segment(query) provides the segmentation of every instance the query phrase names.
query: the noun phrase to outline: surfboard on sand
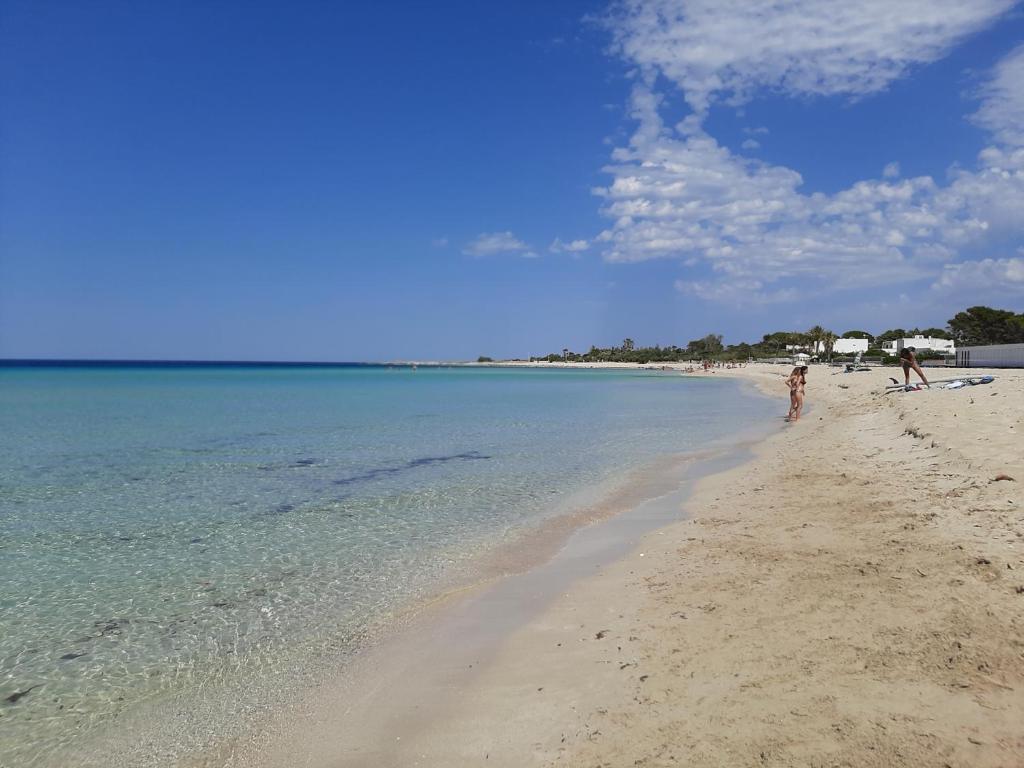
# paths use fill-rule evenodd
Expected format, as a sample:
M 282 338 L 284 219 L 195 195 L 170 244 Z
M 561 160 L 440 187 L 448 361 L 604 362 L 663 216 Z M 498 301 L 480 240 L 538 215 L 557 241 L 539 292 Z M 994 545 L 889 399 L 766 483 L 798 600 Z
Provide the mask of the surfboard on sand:
M 929 385 L 933 385 L 946 384 L 963 381 L 967 384 L 973 385 L 990 383 L 995 380 L 993 376 L 982 376 L 978 377 L 961 377 L 929 381 Z M 886 386 L 886 391 L 897 391 L 907 389 L 908 385 L 905 384 L 895 384 Z M 920 383 L 909 385 L 910 387 L 925 386 Z

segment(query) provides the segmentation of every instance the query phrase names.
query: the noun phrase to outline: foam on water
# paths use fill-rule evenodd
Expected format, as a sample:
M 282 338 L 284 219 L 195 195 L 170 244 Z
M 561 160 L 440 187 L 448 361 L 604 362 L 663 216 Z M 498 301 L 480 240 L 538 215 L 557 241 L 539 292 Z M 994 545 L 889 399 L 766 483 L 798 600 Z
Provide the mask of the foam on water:
M 551 516 L 573 495 L 667 453 L 689 451 L 765 418 L 765 401 L 742 393 L 736 383 L 638 372 L 375 368 L 7 368 L 0 368 L 0 697 L 0 763 L 43 764 L 74 752 L 77 741 L 100 734 L 126 708 L 168 696 L 185 697 L 229 680 L 254 685 L 271 670 L 314 648 L 347 652 L 358 648 L 370 626 L 454 576 L 479 553 Z

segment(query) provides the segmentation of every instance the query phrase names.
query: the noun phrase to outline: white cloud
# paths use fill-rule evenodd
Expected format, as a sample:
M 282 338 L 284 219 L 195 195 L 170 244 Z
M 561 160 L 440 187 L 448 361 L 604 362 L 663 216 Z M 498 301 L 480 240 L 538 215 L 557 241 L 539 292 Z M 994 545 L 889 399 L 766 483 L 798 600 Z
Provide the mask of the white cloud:
M 982 107 L 972 116 L 975 122 L 993 133 L 1001 143 L 1012 146 L 1024 146 L 1024 43 L 997 64 L 990 82 L 980 91 L 983 98 Z
M 644 73 L 634 87 L 631 115 L 638 125 L 628 145 L 613 150 L 609 184 L 593 191 L 603 199 L 602 212 L 612 223 L 595 239 L 609 262 L 632 262 L 674 257 L 703 272 L 700 279 L 678 281 L 679 291 L 712 301 L 786 301 L 787 291 L 773 285 L 799 279 L 821 291 L 938 279 L 944 265 L 972 247 L 1024 233 L 1024 151 L 1013 140 L 1024 77 L 1016 75 L 1020 48 L 997 67 L 975 119 L 996 133 L 997 144 L 982 151 L 973 170 L 955 169 L 943 184 L 927 176 L 903 179 L 897 162 L 886 165 L 881 179 L 861 181 L 835 194 L 801 193 L 802 176 L 792 169 L 733 154 L 703 129 L 703 110 L 718 97 L 738 103 L 762 86 L 793 94 L 845 94 L 860 96 L 879 90 L 912 66 L 939 57 L 951 44 L 990 21 L 1010 4 L 1001 0 L 960 5 L 949 0 L 891 2 L 794 2 L 754 5 L 736 0 L 678 2 L 629 0 L 612 16 L 619 50 Z M 674 127 L 665 126 L 660 113 L 666 95 L 654 89 L 655 73 L 676 82 L 695 111 Z M 994 278 L 997 269 L 975 271 L 979 279 Z
M 507 254 L 515 254 L 527 258 L 535 258 L 539 256 L 526 243 L 520 240 L 510 231 L 487 233 L 481 234 L 462 249 L 463 254 L 479 258 Z
M 739 306 L 760 305 L 796 301 L 799 297 L 799 292 L 791 287 L 765 292 L 763 282 L 756 280 L 736 280 L 725 282 L 691 281 L 678 280 L 674 283 L 676 290 L 682 293 L 692 295 L 701 299 Z
M 742 142 L 741 147 L 742 149 L 753 150 L 759 149 L 761 145 L 757 140 L 751 139 L 747 139 Z
M 978 170 L 957 172 L 945 187 L 928 177 L 863 181 L 833 195 L 800 193 L 802 178 L 793 170 L 734 155 L 701 129 L 681 138 L 668 134 L 650 113 L 629 149 L 617 149 L 607 170 L 614 177 L 610 186 L 596 191 L 604 200 L 602 211 L 613 223 L 597 239 L 606 246 L 605 256 L 609 261 L 632 262 L 660 258 L 698 259 L 725 278 L 770 281 L 794 277 L 813 278 L 832 287 L 851 287 L 928 278 L 954 251 L 998 235 L 1021 231 L 1024 200 L 1024 150 L 989 149 L 980 154 Z
M 590 248 L 590 243 L 584 239 L 580 239 L 564 242 L 560 238 L 556 238 L 549 247 L 549 250 L 554 253 L 568 252 L 571 253 L 579 253 L 585 251 Z
M 944 292 L 957 292 L 975 289 L 990 290 L 994 287 L 1001 292 L 1024 295 L 1024 258 L 1012 257 L 1011 258 L 987 259 L 945 265 L 938 279 L 932 286 L 933 290 Z
M 448 237 L 440 237 L 432 240 L 432 246 L 436 248 L 444 248 L 448 246 L 449 242 Z
M 691 107 L 700 114 L 716 99 L 740 105 L 758 88 L 769 88 L 793 95 L 845 94 L 861 96 L 882 90 L 913 66 L 937 60 L 955 43 L 986 25 L 1014 5 L 1014 0 L 853 0 L 792 0 L 781 2 L 742 0 L 625 0 L 615 5 L 607 20 L 616 50 L 650 76 L 660 73 L 679 86 Z

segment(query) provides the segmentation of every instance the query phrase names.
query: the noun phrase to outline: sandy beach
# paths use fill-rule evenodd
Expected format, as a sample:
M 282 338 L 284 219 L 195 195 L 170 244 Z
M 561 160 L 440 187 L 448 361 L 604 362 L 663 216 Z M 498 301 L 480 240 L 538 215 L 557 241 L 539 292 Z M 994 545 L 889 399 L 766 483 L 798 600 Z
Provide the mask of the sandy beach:
M 1024 768 L 1024 6 L 1024 0 L 760 0 L 578 0 L 574 2 L 85 2 L 14 0 L 3 4 L 0 32 L 0 443 L 0 768 Z
M 683 502 L 688 520 L 650 532 L 613 564 L 571 581 L 541 612 L 501 637 L 494 652 L 466 647 L 461 669 L 423 657 L 411 668 L 380 659 L 378 691 L 304 727 L 301 765 L 527 766 L 895 766 L 1012 766 L 1024 764 L 1024 527 L 1020 490 L 1024 475 L 1024 372 L 992 371 L 996 382 L 976 387 L 881 395 L 892 369 L 833 375 L 833 369 L 812 367 L 808 381 L 808 413 L 755 446 L 753 460 L 702 479 Z M 780 418 L 786 407 L 781 367 L 754 366 L 715 373 L 740 376 L 779 397 Z M 397 716 L 409 691 L 416 691 L 415 716 Z M 298 752 L 263 752 L 270 763 Z M 395 705 L 389 718 L 381 700 Z

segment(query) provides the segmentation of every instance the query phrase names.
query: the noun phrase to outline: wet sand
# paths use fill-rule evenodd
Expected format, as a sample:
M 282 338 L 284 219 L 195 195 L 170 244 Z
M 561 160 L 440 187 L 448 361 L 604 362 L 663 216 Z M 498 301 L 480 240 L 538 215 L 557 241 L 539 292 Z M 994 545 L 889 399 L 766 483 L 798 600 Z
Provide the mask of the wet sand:
M 690 467 L 690 484 L 678 467 L 653 474 L 582 518 L 563 521 L 537 534 L 533 554 L 496 562 L 493 579 L 443 597 L 411 617 L 404 628 L 363 655 L 342 677 L 327 679 L 264 723 L 252 738 L 228 742 L 188 766 L 818 766 L 1024 766 L 1024 477 L 1024 372 L 994 371 L 995 383 L 955 390 L 882 395 L 892 368 L 848 375 L 814 366 L 809 373 L 806 417 L 749 446 L 744 461 L 717 453 Z M 738 376 L 778 398 L 780 418 L 787 406 L 782 366 L 753 366 L 700 375 Z M 956 372 L 929 371 L 936 379 Z
M 419 606 L 394 621 L 385 636 L 339 670 L 291 701 L 286 708 L 268 714 L 250 736 L 223 741 L 217 748 L 191 755 L 182 766 L 304 766 L 428 764 L 412 752 L 461 701 L 511 636 L 542 615 L 543 610 L 573 585 L 627 555 L 644 535 L 682 519 L 684 502 L 697 479 L 749 460 L 751 446 L 765 436 L 768 425 L 761 426 L 697 453 L 668 456 L 630 474 L 630 481 L 611 493 L 598 493 L 593 503 L 578 506 L 574 513 L 556 517 L 523 539 L 518 539 L 481 564 L 480 579 Z
M 701 480 L 683 504 L 693 519 L 659 528 L 639 538 L 624 557 L 566 584 L 542 610 L 513 629 L 501 628 L 499 645 L 480 659 L 469 649 L 458 672 L 426 654 L 409 665 L 401 657 L 379 658 L 377 699 L 394 707 L 366 707 L 357 698 L 341 703 L 305 731 L 305 749 L 290 755 L 292 765 L 555 766 L 806 766 L 1011 766 L 1024 764 L 1024 519 L 1020 490 L 1024 475 L 1024 372 L 994 371 L 995 383 L 956 390 L 881 395 L 889 370 L 837 375 L 817 366 L 809 372 L 807 417 L 756 446 L 753 460 Z M 786 407 L 780 367 L 756 366 L 716 374 L 742 376 L 779 395 L 780 416 Z

